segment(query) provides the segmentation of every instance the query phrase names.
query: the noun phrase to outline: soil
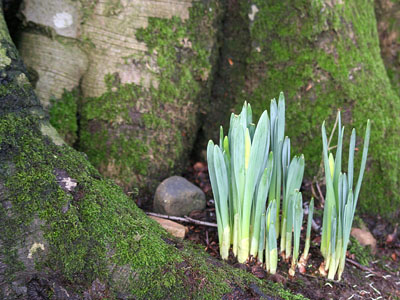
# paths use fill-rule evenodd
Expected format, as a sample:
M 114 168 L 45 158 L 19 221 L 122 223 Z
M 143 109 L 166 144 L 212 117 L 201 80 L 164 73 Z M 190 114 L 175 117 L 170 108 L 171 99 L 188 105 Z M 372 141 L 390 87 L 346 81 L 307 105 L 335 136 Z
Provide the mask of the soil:
M 285 288 L 290 290 L 295 294 L 300 294 L 312 300 L 333 299 L 369 299 L 373 300 L 384 299 L 400 299 L 400 236 L 394 226 L 381 217 L 361 216 L 364 221 L 377 240 L 377 252 L 374 256 L 368 251 L 363 251 L 359 253 L 348 253 L 346 265 L 341 281 L 330 281 L 319 274 L 319 267 L 323 260 L 319 250 L 320 236 L 319 232 L 312 231 L 311 239 L 310 256 L 305 273 L 301 274 L 298 269 L 293 277 L 288 274 L 289 264 L 281 258 L 278 263 L 278 269 L 277 274 L 273 275 L 267 273 L 262 266 L 253 259 L 244 264 L 239 264 L 231 253 L 228 263 L 235 267 L 247 270 L 259 278 L 281 283 Z M 200 187 L 207 195 L 207 206 L 205 210 L 191 212 L 190 217 L 203 221 L 216 223 L 215 208 L 210 183 L 206 164 L 202 162 L 195 162 L 184 175 L 187 179 Z M 219 253 L 217 228 L 181 223 L 189 228 L 186 238 L 196 243 L 204 246 L 204 250 L 217 259 L 221 259 Z M 313 217 L 317 224 L 321 224 L 322 208 L 317 207 Z M 243 291 L 238 291 L 228 299 L 249 299 L 242 295 Z M 250 299 L 261 299 L 255 292 Z M 303 250 L 303 243 L 299 248 Z M 306 237 L 302 237 L 303 242 Z

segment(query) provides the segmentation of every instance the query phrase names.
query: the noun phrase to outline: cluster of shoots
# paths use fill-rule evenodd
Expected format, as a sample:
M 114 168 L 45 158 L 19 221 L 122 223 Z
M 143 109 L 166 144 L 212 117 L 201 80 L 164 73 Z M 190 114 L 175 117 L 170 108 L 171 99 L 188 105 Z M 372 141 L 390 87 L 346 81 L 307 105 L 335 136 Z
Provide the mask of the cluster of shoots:
M 270 273 L 276 273 L 278 258 L 278 240 L 280 236 L 280 250 L 282 257 L 288 260 L 292 258 L 291 271 L 293 275 L 299 258 L 300 235 L 303 218 L 303 203 L 300 189 L 304 172 L 304 156 L 290 158 L 290 138 L 284 137 L 285 125 L 285 100 L 281 92 L 278 104 L 274 98 L 270 106 L 270 116 L 266 110 L 261 115 L 257 125 L 253 123 L 251 105 L 246 103 L 239 115 L 231 114 L 229 133 L 225 136 L 221 126 L 219 145 L 215 145 L 210 139 L 207 149 L 207 156 L 210 179 L 216 205 L 216 210 L 221 257 L 227 260 L 232 245 L 232 251 L 240 263 L 244 263 L 251 256 L 258 259 Z M 309 223 L 307 227 L 311 229 L 312 211 L 310 209 Z M 305 253 L 308 253 L 309 242 Z
M 321 243 L 321 250 L 324 260 L 320 268 L 320 272 L 325 275 L 327 274 L 329 280 L 334 280 L 336 274 L 339 281 L 344 270 L 347 248 L 352 224 L 366 164 L 370 135 L 370 121 L 368 120 L 364 139 L 364 143 L 361 164 L 358 178 L 356 186 L 353 186 L 354 166 L 354 155 L 356 139 L 356 132 L 354 128 L 352 131 L 349 147 L 348 167 L 347 174 L 342 171 L 342 150 L 344 129 L 341 125 L 340 111 L 337 116 L 338 124 L 338 140 L 335 158 L 329 151 L 325 123 L 322 126 L 323 152 L 323 156 L 326 184 L 326 192 Z
M 289 274 L 293 276 L 297 266 L 304 271 L 309 255 L 311 226 L 314 208 L 313 198 L 309 204 L 305 246 L 302 255 L 299 260 L 300 235 L 303 221 L 303 201 L 300 189 L 304 172 L 304 155 L 291 158 L 290 149 L 290 139 L 285 136 L 285 104 L 282 92 L 278 103 L 273 99 L 270 106 L 270 116 L 266 110 L 262 114 L 257 125 L 253 123 L 251 106 L 245 102 L 240 115 L 231 114 L 229 133 L 225 135 L 221 126 L 219 145 L 210 140 L 207 149 L 207 156 L 210 179 L 215 200 L 221 258 L 228 259 L 230 248 L 241 264 L 252 257 L 263 263 L 267 271 L 273 274 L 277 271 L 278 253 L 288 262 L 292 259 Z M 347 174 L 342 172 L 342 150 L 344 130 L 341 126 L 340 111 L 337 118 L 339 131 L 335 157 L 330 153 L 324 122 L 322 126 L 323 158 L 326 182 L 326 191 L 321 244 L 321 252 L 325 260 L 319 270 L 330 279 L 340 279 L 344 269 L 346 253 L 352 224 L 366 164 L 370 133 L 370 122 L 367 123 L 360 171 L 356 186 L 353 189 L 354 157 L 356 134 L 354 128 L 351 135 L 349 147 L 348 169 Z M 280 237 L 280 244 L 278 252 L 278 241 Z

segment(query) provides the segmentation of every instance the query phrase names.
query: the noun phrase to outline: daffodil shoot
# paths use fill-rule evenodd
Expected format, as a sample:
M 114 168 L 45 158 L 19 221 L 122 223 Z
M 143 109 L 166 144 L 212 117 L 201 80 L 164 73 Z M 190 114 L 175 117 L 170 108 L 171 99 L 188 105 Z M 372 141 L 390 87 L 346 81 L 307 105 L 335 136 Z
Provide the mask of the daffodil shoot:
M 338 143 L 335 157 L 329 152 L 326 131 L 324 122 L 322 126 L 323 152 L 323 156 L 326 184 L 326 192 L 321 243 L 321 252 L 324 257 L 324 261 L 320 268 L 321 273 L 328 273 L 328 279 L 333 280 L 336 274 L 339 281 L 345 267 L 346 252 L 349 240 L 350 233 L 366 164 L 370 137 L 370 121 L 368 120 L 366 128 L 361 164 L 357 182 L 353 187 L 354 167 L 354 157 L 356 138 L 356 132 L 353 128 L 350 139 L 348 165 L 347 174 L 342 171 L 342 153 L 344 129 L 341 125 L 341 119 L 340 112 L 338 112 Z
M 252 110 L 250 104 L 245 102 L 239 115 L 231 114 L 229 131 L 226 136 L 221 126 L 219 145 L 210 140 L 208 144 L 207 155 L 210 177 L 216 208 L 220 249 L 220 254 L 223 259 L 228 259 L 230 247 L 240 263 L 244 263 L 250 256 L 256 257 L 260 262 L 264 263 L 267 270 L 272 273 L 276 272 L 279 252 L 277 238 L 281 235 L 281 251 L 289 258 L 293 251 L 293 261 L 297 263 L 300 240 L 300 232 L 303 218 L 302 197 L 300 190 L 304 172 L 304 156 L 290 157 L 290 139 L 284 136 L 285 124 L 285 102 L 282 92 L 277 103 L 275 99 L 271 101 L 270 114 L 265 110 L 262 114 L 257 124 L 253 123 Z M 280 210 L 282 206 L 282 220 Z M 292 252 L 292 239 L 294 248 Z M 283 199 L 281 204 L 281 194 Z

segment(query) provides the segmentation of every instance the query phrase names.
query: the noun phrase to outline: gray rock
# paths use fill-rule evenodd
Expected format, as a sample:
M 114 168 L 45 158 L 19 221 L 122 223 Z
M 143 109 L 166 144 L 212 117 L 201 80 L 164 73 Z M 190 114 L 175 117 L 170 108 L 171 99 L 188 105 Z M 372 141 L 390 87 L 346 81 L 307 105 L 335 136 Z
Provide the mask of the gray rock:
M 201 210 L 205 208 L 206 204 L 205 195 L 202 190 L 184 178 L 179 176 L 173 176 L 164 180 L 157 188 L 154 199 L 153 207 L 155 212 L 175 216 L 183 216 L 188 214 L 194 210 Z

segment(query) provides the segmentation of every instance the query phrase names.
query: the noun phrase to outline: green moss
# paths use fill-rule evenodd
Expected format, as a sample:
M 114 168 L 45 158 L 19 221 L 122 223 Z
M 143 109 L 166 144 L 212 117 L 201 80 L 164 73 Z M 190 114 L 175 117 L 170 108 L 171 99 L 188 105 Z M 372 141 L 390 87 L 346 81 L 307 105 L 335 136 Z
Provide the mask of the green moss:
M 357 214 L 356 213 L 353 220 L 353 224 L 352 227 L 355 228 L 353 227 L 357 228 L 369 230 L 367 228 L 367 226 L 361 217 Z
M 356 260 L 365 266 L 369 266 L 369 264 L 373 259 L 374 258 L 371 252 L 371 251 L 370 247 L 366 246 L 362 246 L 355 238 L 351 237 L 350 238 L 350 243 L 348 249 L 350 253 L 355 255 Z
M 163 119 L 158 117 L 154 114 L 150 113 L 145 113 L 143 114 L 142 114 L 141 118 L 143 122 L 145 127 L 150 128 L 157 128 L 161 129 L 170 127 L 170 123 L 167 121 Z
M 385 2 L 374 2 L 375 6 L 375 10 L 378 26 L 378 30 L 380 41 L 381 53 L 386 69 L 389 78 L 393 88 L 400 97 L 400 56 L 398 52 L 393 50 L 398 49 L 400 42 L 400 19 L 397 13 L 400 8 L 400 2 L 397 0 L 393 0 L 387 3 Z
M 21 236 L 35 218 L 43 219 L 47 225 L 42 228 L 50 249 L 49 254 L 44 261 L 40 262 L 41 267 L 60 270 L 68 280 L 90 282 L 97 278 L 105 281 L 110 274 L 110 270 L 106 268 L 109 251 L 113 252 L 112 261 L 119 266 L 128 265 L 144 270 L 149 267 L 155 270 L 167 263 L 177 260 L 177 256 L 167 251 L 168 247 L 161 238 L 166 235 L 156 226 L 151 226 L 150 222 L 122 192 L 119 188 L 109 181 L 95 178 L 99 175 L 94 168 L 90 167 L 84 157 L 70 148 L 56 146 L 40 134 L 34 125 L 38 120 L 34 118 L 17 118 L 7 115 L 0 122 L 1 151 L 8 147 L 13 147 L 12 162 L 15 167 L 14 175 L 3 178 L 7 192 L 7 199 L 12 201 L 12 221 L 19 226 L 11 227 L 7 226 L 7 230 L 12 230 L 14 239 L 17 231 Z M 62 170 L 79 184 L 73 192 L 65 192 L 56 181 L 57 170 Z M 12 249 L 12 239 L 2 235 L 2 241 L 7 240 L 3 248 L 7 251 Z M 146 279 L 146 270 L 137 274 Z M 3 209 L 0 217 L 5 218 L 5 213 Z
M 202 86 L 201 79 L 207 78 L 211 71 L 211 66 L 210 55 L 207 44 L 203 43 L 208 40 L 207 35 L 215 29 L 208 28 L 209 33 L 205 27 L 203 33 L 199 30 L 204 14 L 216 14 L 211 10 L 216 8 L 216 4 L 206 8 L 202 3 L 196 2 L 190 10 L 190 17 L 188 21 L 183 21 L 177 17 L 172 17 L 171 19 L 149 18 L 147 27 L 138 30 L 136 36 L 139 41 L 144 41 L 149 49 L 149 53 L 157 52 L 157 62 L 160 74 L 158 88 L 150 90 L 154 99 L 163 102 L 176 102 L 177 100 L 186 102 L 193 101 L 201 89 Z
M 12 43 L 11 38 L 8 31 L 8 28 L 5 21 L 4 16 L 3 8 L 1 5 L 0 10 L 0 40 L 4 40 L 3 39 L 8 43 Z M 2 60 L 5 60 L 4 54 L 1 54 L 0 52 L 0 57 L 2 57 Z
M 64 90 L 62 97 L 59 99 L 51 98 L 50 100 L 51 106 L 49 111 L 50 117 L 50 121 L 51 125 L 55 128 L 62 137 L 69 145 L 73 145 L 77 139 L 78 125 L 77 114 L 78 98 L 78 94 L 77 90 L 68 91 Z
M 109 74 L 105 79 L 108 91 L 98 98 L 90 98 L 84 100 L 82 115 L 82 129 L 80 133 L 81 142 L 80 145 L 82 150 L 89 156 L 90 160 L 95 166 L 108 175 L 112 177 L 116 176 L 120 183 L 127 185 L 132 185 L 132 172 L 137 174 L 146 175 L 148 170 L 148 163 L 149 159 L 146 157 L 149 149 L 146 143 L 146 136 L 140 136 L 141 119 L 136 119 L 131 117 L 130 113 L 133 113 L 132 106 L 143 93 L 138 86 L 131 84 L 123 85 L 116 89 L 115 77 Z M 125 129 L 119 127 L 124 123 Z M 133 131 L 136 127 L 137 132 Z
M 2 48 L 0 48 L 0 68 L 2 68 L 2 69 L 9 65 L 11 63 L 11 59 L 6 55 L 6 49 Z
M 122 5 L 120 0 L 109 0 L 105 3 L 104 14 L 106 17 L 117 15 L 123 10 L 123 5 Z
M 258 9 L 254 22 L 250 22 L 249 37 L 252 46 L 246 61 L 247 84 L 241 86 L 235 96 L 237 107 L 241 106 L 244 98 L 251 103 L 255 115 L 260 115 L 262 111 L 269 107 L 269 100 L 278 96 L 280 91 L 284 91 L 287 101 L 286 134 L 291 137 L 293 145 L 293 153 L 304 153 L 307 166 L 305 176 L 309 179 L 316 175 L 321 161 L 321 140 L 320 127 L 324 119 L 332 127 L 337 108 L 342 110 L 343 123 L 346 127 L 345 139 L 348 144 L 351 127 L 356 127 L 359 141 L 363 139 L 367 118 L 372 119 L 371 145 L 369 152 L 369 161 L 361 190 L 360 205 L 363 211 L 395 216 L 396 212 L 391 208 L 400 206 L 399 183 L 399 169 L 400 157 L 398 145 L 400 141 L 398 131 L 400 120 L 396 113 L 400 108 L 399 98 L 392 90 L 380 56 L 373 2 L 363 3 L 353 2 L 335 6 L 330 8 L 319 2 L 298 0 L 290 3 L 275 1 L 267 4 L 262 0 L 254 2 Z M 356 156 L 359 163 L 361 154 Z M 362 142 L 356 143 L 361 148 Z
M 81 19 L 81 23 L 84 24 L 85 24 L 88 19 L 92 16 L 95 10 L 94 8 L 95 8 L 99 1 L 100 0 L 71 0 L 74 2 L 78 2 L 80 3 Z
M 28 79 L 24 73 L 25 67 L 21 61 L 17 59 L 18 57 L 18 53 L 13 44 L 7 39 L 1 39 L 0 42 L 1 48 L 6 50 L 6 54 L 11 60 L 7 68 L 0 69 L 0 77 L 2 81 L 0 85 L 0 95 L 1 99 L 0 104 L 0 115 L 13 111 L 20 110 L 36 110 L 40 105 L 38 99 L 32 90 Z M 15 70 L 12 72 L 8 71 L 10 70 Z
M 215 54 L 212 48 L 215 42 L 215 23 L 220 10 L 218 2 L 197 2 L 189 9 L 190 17 L 186 21 L 174 16 L 169 19 L 149 18 L 147 27 L 136 30 L 136 38 L 147 45 L 149 52 L 142 56 L 136 54 L 125 58 L 126 63 L 134 63 L 146 69 L 145 64 L 153 64 L 153 58 L 158 66 L 151 69 L 155 70 L 151 75 L 153 82 L 149 87 L 135 84 L 121 84 L 118 73 L 108 74 L 105 78 L 107 90 L 101 97 L 83 99 L 83 105 L 80 140 L 80 149 L 87 153 L 92 163 L 105 175 L 113 178 L 127 189 L 133 186 L 138 186 L 145 192 L 150 192 L 160 180 L 181 170 L 187 159 L 198 128 L 197 116 L 199 108 L 206 105 L 205 99 L 209 93 L 212 64 L 215 60 Z
M 1 254 L 7 254 L 8 271 L 10 275 L 3 284 L 10 284 L 16 271 L 24 269 L 23 261 L 17 253 L 22 241 L 26 240 L 27 235 L 34 234 L 31 230 L 34 219 L 42 220 L 41 228 L 46 249 L 33 256 L 36 267 L 43 274 L 57 274 L 58 279 L 75 292 L 81 295 L 91 286 L 94 279 L 106 284 L 108 297 L 113 298 L 123 295 L 137 299 L 219 299 L 237 287 L 245 291 L 249 285 L 255 284 L 267 295 L 279 296 L 285 299 L 305 299 L 300 296 L 292 296 L 279 285 L 256 279 L 251 274 L 231 267 L 210 257 L 198 246 L 172 238 L 152 220 L 147 218 L 123 192 L 109 180 L 102 180 L 95 168 L 91 167 L 83 155 L 66 146 L 57 146 L 39 132 L 41 121 L 38 117 L 19 116 L 8 114 L 0 119 L 0 179 L 4 201 L 12 203 L 10 207 L 0 206 L 0 222 L 6 225 L 0 237 L 1 245 Z M 70 192 L 60 185 L 61 179 L 67 176 L 77 184 Z

